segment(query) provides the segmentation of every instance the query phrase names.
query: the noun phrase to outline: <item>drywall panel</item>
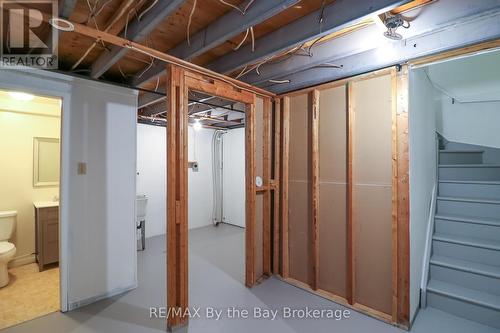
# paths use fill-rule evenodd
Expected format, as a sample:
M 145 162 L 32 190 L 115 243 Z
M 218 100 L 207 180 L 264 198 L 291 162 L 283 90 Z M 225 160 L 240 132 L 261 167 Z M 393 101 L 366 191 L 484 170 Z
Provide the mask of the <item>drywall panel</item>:
M 415 316 L 419 306 L 421 281 L 423 272 L 423 260 L 432 194 L 433 189 L 436 183 L 436 113 L 439 108 L 439 94 L 433 87 L 423 69 L 410 72 L 409 114 L 410 166 L 410 223 L 410 320 L 412 321 Z
M 312 240 L 310 220 L 311 220 L 311 197 L 310 152 L 310 132 L 309 97 L 307 94 L 290 97 L 290 136 L 289 167 L 289 201 L 288 205 L 289 209 L 289 233 L 288 237 L 289 243 L 289 271 L 290 277 L 305 283 L 309 283 L 312 277 L 311 252 L 311 245 Z
M 347 204 L 347 112 L 346 87 L 343 86 L 320 91 L 319 134 L 319 194 L 320 198 L 319 211 L 319 288 L 344 297 L 346 296 L 346 244 Z
M 258 193 L 256 197 L 255 210 L 256 210 L 255 219 L 255 277 L 257 281 L 263 274 L 263 224 L 265 211 L 264 210 L 264 199 L 262 193 Z M 261 98 L 257 98 L 255 108 L 255 176 L 263 179 L 263 156 L 264 114 L 263 100 Z
M 62 167 L 61 172 L 60 224 L 62 309 L 67 310 L 133 288 L 137 285 L 136 271 L 135 210 L 136 182 L 136 121 L 137 91 L 34 69 L 21 70 L 3 70 L 0 79 L 0 88 L 25 91 L 41 95 L 63 97 L 61 148 Z M 86 163 L 86 174 L 77 175 L 77 163 Z
M 437 130 L 449 141 L 496 148 L 500 148 L 500 132 L 497 127 L 500 122 L 500 102 L 474 103 L 461 103 L 457 102 L 453 103 L 452 99 L 443 95 L 441 98 L 441 104 L 437 116 Z M 500 91 L 497 91 L 497 99 L 500 100 Z
M 5 103 L 1 99 L 0 104 L 0 150 L 1 154 L 0 165 L 0 211 L 8 211 L 13 210 L 17 211 L 16 227 L 10 241 L 16 245 L 16 253 L 14 259 L 9 263 L 9 267 L 28 264 L 35 262 L 35 231 L 34 210 L 33 201 L 57 201 L 59 196 L 59 186 L 33 187 L 34 147 L 34 137 L 53 138 L 60 138 L 60 100 L 54 100 L 59 103 L 59 108 L 41 104 L 24 101 L 24 108 L 18 112 L 6 109 L 16 101 Z M 53 162 L 59 165 L 60 159 L 56 157 Z
M 162 127 L 143 124 L 137 124 L 137 194 L 143 194 L 147 196 L 146 237 L 161 235 L 166 233 L 166 137 L 166 128 Z
M 223 191 L 224 205 L 224 222 L 245 228 L 245 128 L 240 128 L 227 131 L 223 138 L 224 146 L 224 171 L 223 179 L 224 187 Z
M 391 75 L 385 75 L 380 77 L 364 80 L 354 83 L 354 130 L 353 183 L 354 242 L 355 302 L 365 305 L 390 315 L 392 308 L 392 175 L 392 98 Z

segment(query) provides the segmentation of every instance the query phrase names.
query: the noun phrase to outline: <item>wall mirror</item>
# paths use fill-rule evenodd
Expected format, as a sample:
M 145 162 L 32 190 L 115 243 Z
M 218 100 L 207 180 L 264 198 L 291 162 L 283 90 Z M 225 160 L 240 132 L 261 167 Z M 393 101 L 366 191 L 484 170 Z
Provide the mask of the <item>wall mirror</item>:
M 60 150 L 59 139 L 55 138 L 49 138 L 35 137 L 34 141 L 33 180 L 33 187 L 59 186 L 60 168 Z

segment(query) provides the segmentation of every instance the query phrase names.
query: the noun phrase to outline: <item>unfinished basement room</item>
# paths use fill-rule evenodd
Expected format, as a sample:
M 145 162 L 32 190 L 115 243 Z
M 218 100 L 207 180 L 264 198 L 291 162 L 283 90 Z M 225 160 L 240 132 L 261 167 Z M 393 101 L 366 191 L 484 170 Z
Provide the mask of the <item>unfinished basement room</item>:
M 500 333 L 500 0 L 0 0 L 0 333 L 244 332 Z

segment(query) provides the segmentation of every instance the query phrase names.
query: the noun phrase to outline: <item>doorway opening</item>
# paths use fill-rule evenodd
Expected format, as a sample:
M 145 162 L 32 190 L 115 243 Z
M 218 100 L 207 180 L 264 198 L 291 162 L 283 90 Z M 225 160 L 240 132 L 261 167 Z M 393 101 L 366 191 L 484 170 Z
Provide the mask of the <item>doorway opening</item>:
M 0 329 L 18 324 L 57 311 L 61 310 L 60 273 L 59 267 L 60 249 L 59 237 L 60 233 L 59 212 L 61 154 L 60 149 L 62 102 L 61 98 L 34 95 L 23 91 L 0 90 L 0 149 L 2 156 L 0 163 L 0 238 Z
M 188 214 L 190 257 L 197 256 L 206 260 L 242 284 L 245 284 L 245 105 L 231 100 L 189 90 L 188 118 Z M 196 274 L 197 266 L 190 273 L 190 279 Z

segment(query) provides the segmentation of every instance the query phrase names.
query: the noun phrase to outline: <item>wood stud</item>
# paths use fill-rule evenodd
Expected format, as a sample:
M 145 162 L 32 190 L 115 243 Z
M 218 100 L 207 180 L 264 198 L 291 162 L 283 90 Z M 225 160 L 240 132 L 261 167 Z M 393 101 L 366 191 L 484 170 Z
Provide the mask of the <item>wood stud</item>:
M 312 281 L 311 286 L 313 290 L 317 290 L 319 277 L 319 114 L 320 110 L 319 103 L 320 94 L 319 90 L 314 90 L 310 93 L 310 97 L 309 99 L 311 112 L 310 116 L 311 122 L 311 199 L 312 202 L 311 213 L 312 257 Z

